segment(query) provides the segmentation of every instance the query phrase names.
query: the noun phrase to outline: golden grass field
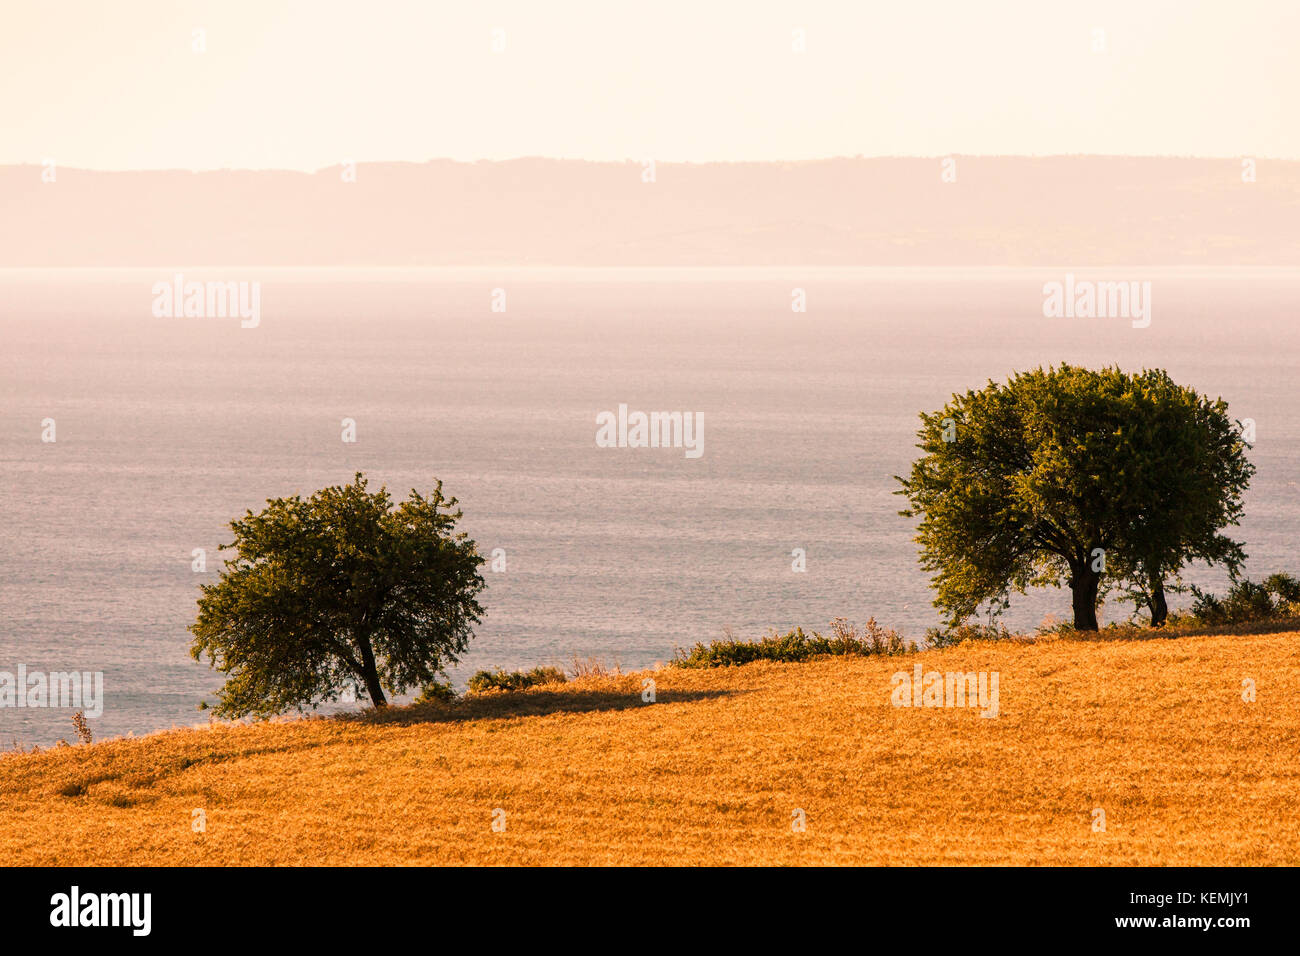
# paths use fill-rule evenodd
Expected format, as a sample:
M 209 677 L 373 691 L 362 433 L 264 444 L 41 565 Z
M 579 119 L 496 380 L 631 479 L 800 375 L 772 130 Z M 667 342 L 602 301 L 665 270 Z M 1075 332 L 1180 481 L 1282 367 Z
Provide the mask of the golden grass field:
M 1188 864 L 1267 865 L 1300 863 L 1300 633 L 1104 642 L 973 643 L 896 658 L 846 658 L 701 671 L 670 668 L 655 672 L 657 702 L 641 702 L 641 675 L 585 679 L 553 688 L 411 708 L 355 719 L 310 719 L 176 731 L 0 758 L 0 854 L 11 863 L 41 865 L 552 864 Z M 927 670 L 998 671 L 1001 716 L 983 720 L 975 710 L 891 707 L 891 674 L 920 660 Z M 1257 701 L 1242 701 L 1242 678 L 1256 681 Z M 192 831 L 192 810 L 204 809 L 207 832 Z M 1106 811 L 1106 832 L 1093 832 L 1093 809 Z M 806 813 L 806 832 L 791 832 L 796 807 Z M 496 808 L 506 811 L 504 833 L 491 829 Z

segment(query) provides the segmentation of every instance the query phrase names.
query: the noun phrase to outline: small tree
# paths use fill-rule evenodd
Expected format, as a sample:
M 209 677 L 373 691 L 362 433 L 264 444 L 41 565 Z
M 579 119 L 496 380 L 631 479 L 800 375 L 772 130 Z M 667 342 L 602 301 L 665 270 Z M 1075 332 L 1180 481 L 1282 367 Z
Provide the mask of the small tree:
M 364 477 L 358 472 L 352 484 L 323 489 L 305 500 L 298 496 L 268 500 L 266 509 L 231 522 L 236 556 L 226 562 L 218 583 L 203 586 L 190 654 L 197 660 L 205 653 L 213 667 L 228 675 L 216 712 L 220 717 L 267 716 L 337 698 L 346 685 L 360 685 L 375 706 L 386 706 L 385 688 L 397 694 L 432 682 L 463 653 L 483 610 L 475 598 L 485 585 L 478 569 L 483 562 L 471 540 L 453 529 L 461 514 L 454 498 L 444 498 L 440 481 L 430 497 L 414 491 L 395 508 L 386 489 L 368 494 Z
M 1218 533 L 1221 527 L 1238 523 L 1242 495 L 1253 471 L 1223 400 L 1212 400 L 1174 384 L 1163 370 L 1127 374 L 1114 367 L 1097 371 L 1066 366 L 1014 375 L 1008 382 L 954 396 L 942 410 L 923 414 L 918 446 L 924 453 L 898 491 L 911 502 L 902 515 L 921 518 L 918 534 L 923 567 L 934 572 L 935 604 L 947 611 L 950 624 L 964 622 L 986 601 L 994 610 L 1006 607 L 1009 593 L 1035 585 L 1069 584 L 1076 629 L 1097 630 L 1096 606 L 1107 589 L 1125 582 L 1147 587 L 1155 602 L 1163 603 L 1163 580 L 1192 560 L 1224 561 L 1234 572 L 1243 555 L 1239 545 Z

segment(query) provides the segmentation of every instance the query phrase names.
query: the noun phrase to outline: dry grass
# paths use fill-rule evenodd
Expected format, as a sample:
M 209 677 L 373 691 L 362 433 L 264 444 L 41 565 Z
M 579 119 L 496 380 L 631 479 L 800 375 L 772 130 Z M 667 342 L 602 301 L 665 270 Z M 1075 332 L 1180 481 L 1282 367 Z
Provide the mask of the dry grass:
M 656 672 L 657 703 L 641 703 L 641 675 L 591 677 L 563 686 L 393 711 L 380 717 L 215 727 L 0 758 L 0 856 L 16 864 L 1300 864 L 1300 633 L 1121 642 L 974 643 L 902 658 L 840 658 L 804 663 Z M 931 670 L 999 671 L 1001 716 L 982 720 L 973 710 L 892 708 L 890 676 L 918 661 Z M 1256 703 L 1243 703 L 1240 683 L 1249 676 L 1259 685 Z M 791 833 L 791 812 L 806 811 L 807 832 Z M 191 832 L 191 810 L 206 812 L 206 833 Z M 1106 833 L 1091 830 L 1095 806 L 1106 810 Z M 490 828 L 495 807 L 506 810 L 506 832 Z

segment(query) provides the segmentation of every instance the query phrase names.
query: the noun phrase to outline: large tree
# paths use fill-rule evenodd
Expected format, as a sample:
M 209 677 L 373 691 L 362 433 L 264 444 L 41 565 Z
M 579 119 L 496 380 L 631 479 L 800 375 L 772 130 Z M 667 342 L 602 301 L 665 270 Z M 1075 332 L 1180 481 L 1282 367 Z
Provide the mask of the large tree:
M 345 686 L 360 686 L 375 706 L 387 705 L 385 689 L 396 694 L 432 682 L 463 653 L 483 610 L 475 598 L 485 585 L 478 569 L 484 561 L 465 534 L 456 532 L 456 498 L 444 498 L 441 481 L 428 497 L 414 491 L 395 508 L 386 488 L 371 494 L 360 472 L 351 484 L 326 488 L 305 499 L 298 496 L 269 500 L 263 510 L 232 521 L 234 558 L 228 560 L 217 584 L 203 585 L 191 651 L 196 660 L 206 653 L 211 664 L 228 676 L 216 712 L 222 717 L 267 716 L 337 698 Z
M 1224 561 L 1234 573 L 1243 556 L 1240 545 L 1223 536 L 1220 529 L 1239 522 L 1242 496 L 1254 468 L 1244 457 L 1245 446 L 1224 402 L 1175 384 L 1161 369 L 1132 374 L 1114 368 L 1092 370 L 1064 365 L 1014 375 L 1008 382 L 956 395 L 938 412 L 922 413 L 918 447 L 923 453 L 907 478 L 897 478 L 910 505 L 901 515 L 920 518 L 917 537 L 923 567 L 933 572 L 936 600 L 952 624 L 967 619 L 985 604 L 996 610 L 1007 606 L 1009 593 L 1037 585 L 1069 585 L 1075 626 L 1082 630 L 1097 630 L 1097 604 L 1108 588 L 1128 584 L 1150 594 L 1154 624 L 1163 619 L 1163 582 L 1193 560 Z

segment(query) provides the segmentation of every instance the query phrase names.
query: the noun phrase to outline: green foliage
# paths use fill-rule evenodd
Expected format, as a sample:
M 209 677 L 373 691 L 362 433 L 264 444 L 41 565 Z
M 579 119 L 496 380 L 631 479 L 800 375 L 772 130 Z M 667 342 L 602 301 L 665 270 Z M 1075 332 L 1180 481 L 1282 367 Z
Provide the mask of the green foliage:
M 832 636 L 826 637 L 814 631 L 810 636 L 799 627 L 784 635 L 772 634 L 757 641 L 723 640 L 707 644 L 699 643 L 689 650 L 677 649 L 672 665 L 685 668 L 705 668 L 740 665 L 760 660 L 784 662 L 799 662 L 822 656 L 867 655 L 895 655 L 909 652 L 911 648 L 898 632 L 878 625 L 873 618 L 868 621 L 859 635 L 858 627 L 841 618 L 831 623 Z
M 457 699 L 457 694 L 449 682 L 434 680 L 423 686 L 420 694 L 413 702 L 417 704 L 436 703 L 449 703 Z
M 965 623 L 946 628 L 931 628 L 926 631 L 925 642 L 926 649 L 952 647 L 967 641 L 998 641 L 1014 639 L 1016 636 L 1004 624 L 992 624 Z
M 1300 580 L 1286 573 L 1276 573 L 1266 578 L 1263 585 L 1269 593 L 1275 595 L 1280 603 L 1291 604 L 1300 604 Z
M 1071 587 L 1075 627 L 1096 630 L 1096 605 L 1111 588 L 1122 587 L 1145 594 L 1153 606 L 1163 606 L 1163 583 L 1191 561 L 1221 562 L 1234 572 L 1244 557 L 1241 546 L 1220 534 L 1220 528 L 1239 523 L 1243 493 L 1254 470 L 1244 455 L 1244 445 L 1222 399 L 1212 400 L 1176 384 L 1160 369 L 1130 375 L 1114 367 L 1096 371 L 1066 366 L 1015 374 L 1008 382 L 956 395 L 938 412 L 921 414 L 918 447 L 923 453 L 897 491 L 910 502 L 901 515 L 920 518 L 917 536 L 923 568 L 933 573 L 936 600 L 950 625 L 960 624 L 986 605 L 992 615 L 1008 606 L 1010 593 L 1046 585 Z
M 567 682 L 567 677 L 560 669 L 552 667 L 536 667 L 528 671 L 507 672 L 500 669 L 493 671 L 481 670 L 474 674 L 468 683 L 470 693 L 477 694 L 495 690 L 510 692 L 548 684 L 563 683 Z
M 394 694 L 431 683 L 463 653 L 482 612 L 475 596 L 485 587 L 478 569 L 483 562 L 472 543 L 454 527 L 461 514 L 454 498 L 443 498 L 441 481 L 429 497 L 412 490 L 409 499 L 395 506 L 386 489 L 370 494 L 360 472 L 352 484 L 323 489 L 305 500 L 298 496 L 268 500 L 266 509 L 232 521 L 234 558 L 227 560 L 217 584 L 203 585 L 190 653 L 228 675 L 215 711 L 217 717 L 267 716 L 337 698 L 343 688 L 355 681 L 377 707 L 386 704 L 385 688 Z
M 1222 599 L 1193 586 L 1190 589 L 1195 599 L 1190 612 L 1174 616 L 1178 623 L 1191 622 L 1208 625 L 1237 624 L 1290 619 L 1300 617 L 1300 581 L 1286 573 L 1270 575 L 1262 584 L 1246 579 L 1235 581 Z

